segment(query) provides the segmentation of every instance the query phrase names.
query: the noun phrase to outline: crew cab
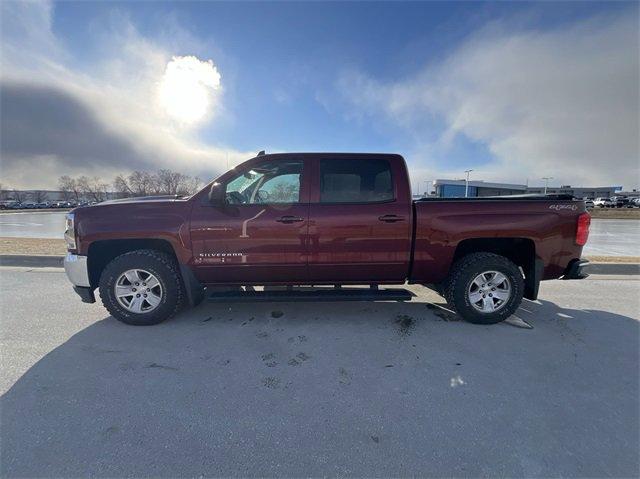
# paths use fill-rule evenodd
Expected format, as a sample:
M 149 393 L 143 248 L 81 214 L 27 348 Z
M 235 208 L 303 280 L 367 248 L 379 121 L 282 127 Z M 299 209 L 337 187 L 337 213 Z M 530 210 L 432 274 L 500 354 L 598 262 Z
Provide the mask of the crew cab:
M 225 173 L 191 197 L 150 197 L 114 200 L 75 209 L 67 216 L 65 236 L 68 248 L 64 269 L 83 301 L 93 303 L 96 287 L 105 307 L 117 319 L 133 325 L 154 325 L 197 303 L 219 286 L 228 287 L 249 299 L 265 294 L 267 299 L 411 299 L 397 295 L 397 289 L 378 289 L 382 285 L 420 284 L 439 292 L 462 317 L 473 323 L 490 324 L 500 322 L 515 312 L 523 298 L 536 300 L 540 280 L 585 278 L 581 253 L 588 236 L 590 217 L 583 202 L 563 195 L 472 198 L 431 198 L 412 201 L 408 172 L 403 156 L 390 154 L 295 153 L 260 155 Z M 347 285 L 365 285 L 366 293 L 361 291 Z M 282 286 L 280 295 L 268 295 Z

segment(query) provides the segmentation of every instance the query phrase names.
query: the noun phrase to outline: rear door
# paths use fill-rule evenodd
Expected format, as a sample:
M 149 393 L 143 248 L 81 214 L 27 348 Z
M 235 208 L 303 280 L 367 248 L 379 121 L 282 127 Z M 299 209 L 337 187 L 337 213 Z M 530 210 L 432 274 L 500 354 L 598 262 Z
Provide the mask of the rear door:
M 302 159 L 285 158 L 257 161 L 241 169 L 236 175 L 225 181 L 227 204 L 223 207 L 216 207 L 206 202 L 194 207 L 191 225 L 191 235 L 194 254 L 194 268 L 197 278 L 206 283 L 237 284 L 259 284 L 285 282 L 303 282 L 307 280 L 307 239 L 309 204 L 308 165 Z
M 369 156 L 365 158 L 341 157 L 314 158 L 313 165 L 311 203 L 309 209 L 309 275 L 311 283 L 363 283 L 374 282 L 389 283 L 404 282 L 408 272 L 410 256 L 411 201 L 405 164 L 401 157 L 385 155 L 374 157 Z

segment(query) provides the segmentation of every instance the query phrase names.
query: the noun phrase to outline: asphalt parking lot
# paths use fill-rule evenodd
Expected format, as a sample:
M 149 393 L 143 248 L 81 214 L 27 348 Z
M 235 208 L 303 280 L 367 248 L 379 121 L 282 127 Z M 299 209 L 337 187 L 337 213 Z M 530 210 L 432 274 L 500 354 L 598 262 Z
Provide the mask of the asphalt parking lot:
M 81 304 L 60 269 L 0 268 L 2 370 L 0 399 L 1 477 L 106 476 L 503 476 L 638 477 L 640 276 L 593 276 L 585 281 L 543 282 L 540 302 L 525 302 L 517 315 L 534 327 L 527 330 L 510 325 L 480 326 L 464 323 L 439 306 L 443 299 L 423 288 L 413 288 L 420 296 L 411 303 L 206 304 L 158 326 L 143 328 L 123 325 L 107 315 L 102 306 Z

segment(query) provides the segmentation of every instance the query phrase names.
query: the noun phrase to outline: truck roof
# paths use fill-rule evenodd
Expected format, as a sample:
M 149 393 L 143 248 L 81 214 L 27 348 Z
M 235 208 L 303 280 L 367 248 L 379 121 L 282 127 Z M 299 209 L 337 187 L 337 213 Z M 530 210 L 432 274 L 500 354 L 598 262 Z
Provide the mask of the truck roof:
M 379 158 L 383 157 L 392 158 L 390 157 L 399 158 L 404 158 L 400 155 L 395 153 L 369 153 L 347 152 L 296 152 L 274 153 L 263 153 L 261 152 L 253 158 L 287 158 L 294 157 L 298 158 L 302 157 L 311 158 L 330 158 L 353 159 Z

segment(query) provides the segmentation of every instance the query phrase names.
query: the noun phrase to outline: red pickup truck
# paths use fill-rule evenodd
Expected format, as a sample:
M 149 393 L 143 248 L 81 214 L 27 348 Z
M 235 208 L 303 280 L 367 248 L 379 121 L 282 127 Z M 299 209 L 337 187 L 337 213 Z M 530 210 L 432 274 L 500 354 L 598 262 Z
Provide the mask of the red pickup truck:
M 439 292 L 456 312 L 471 323 L 494 324 L 514 314 L 523 297 L 535 301 L 541 279 L 582 279 L 585 261 L 579 258 L 588 236 L 590 219 L 583 202 L 568 196 L 457 198 L 428 198 L 412 201 L 407 167 L 402 156 L 389 154 L 289 153 L 261 154 L 224 174 L 192 197 L 152 197 L 115 200 L 73 210 L 67 217 L 65 236 L 68 248 L 64 269 L 84 302 L 95 302 L 94 291 L 98 287 L 103 304 L 114 317 L 128 324 L 143 325 L 157 324 L 209 295 L 211 300 L 411 300 L 411 292 L 399 288 L 381 289 L 379 285 L 421 284 Z M 361 289 L 346 285 L 366 285 Z

